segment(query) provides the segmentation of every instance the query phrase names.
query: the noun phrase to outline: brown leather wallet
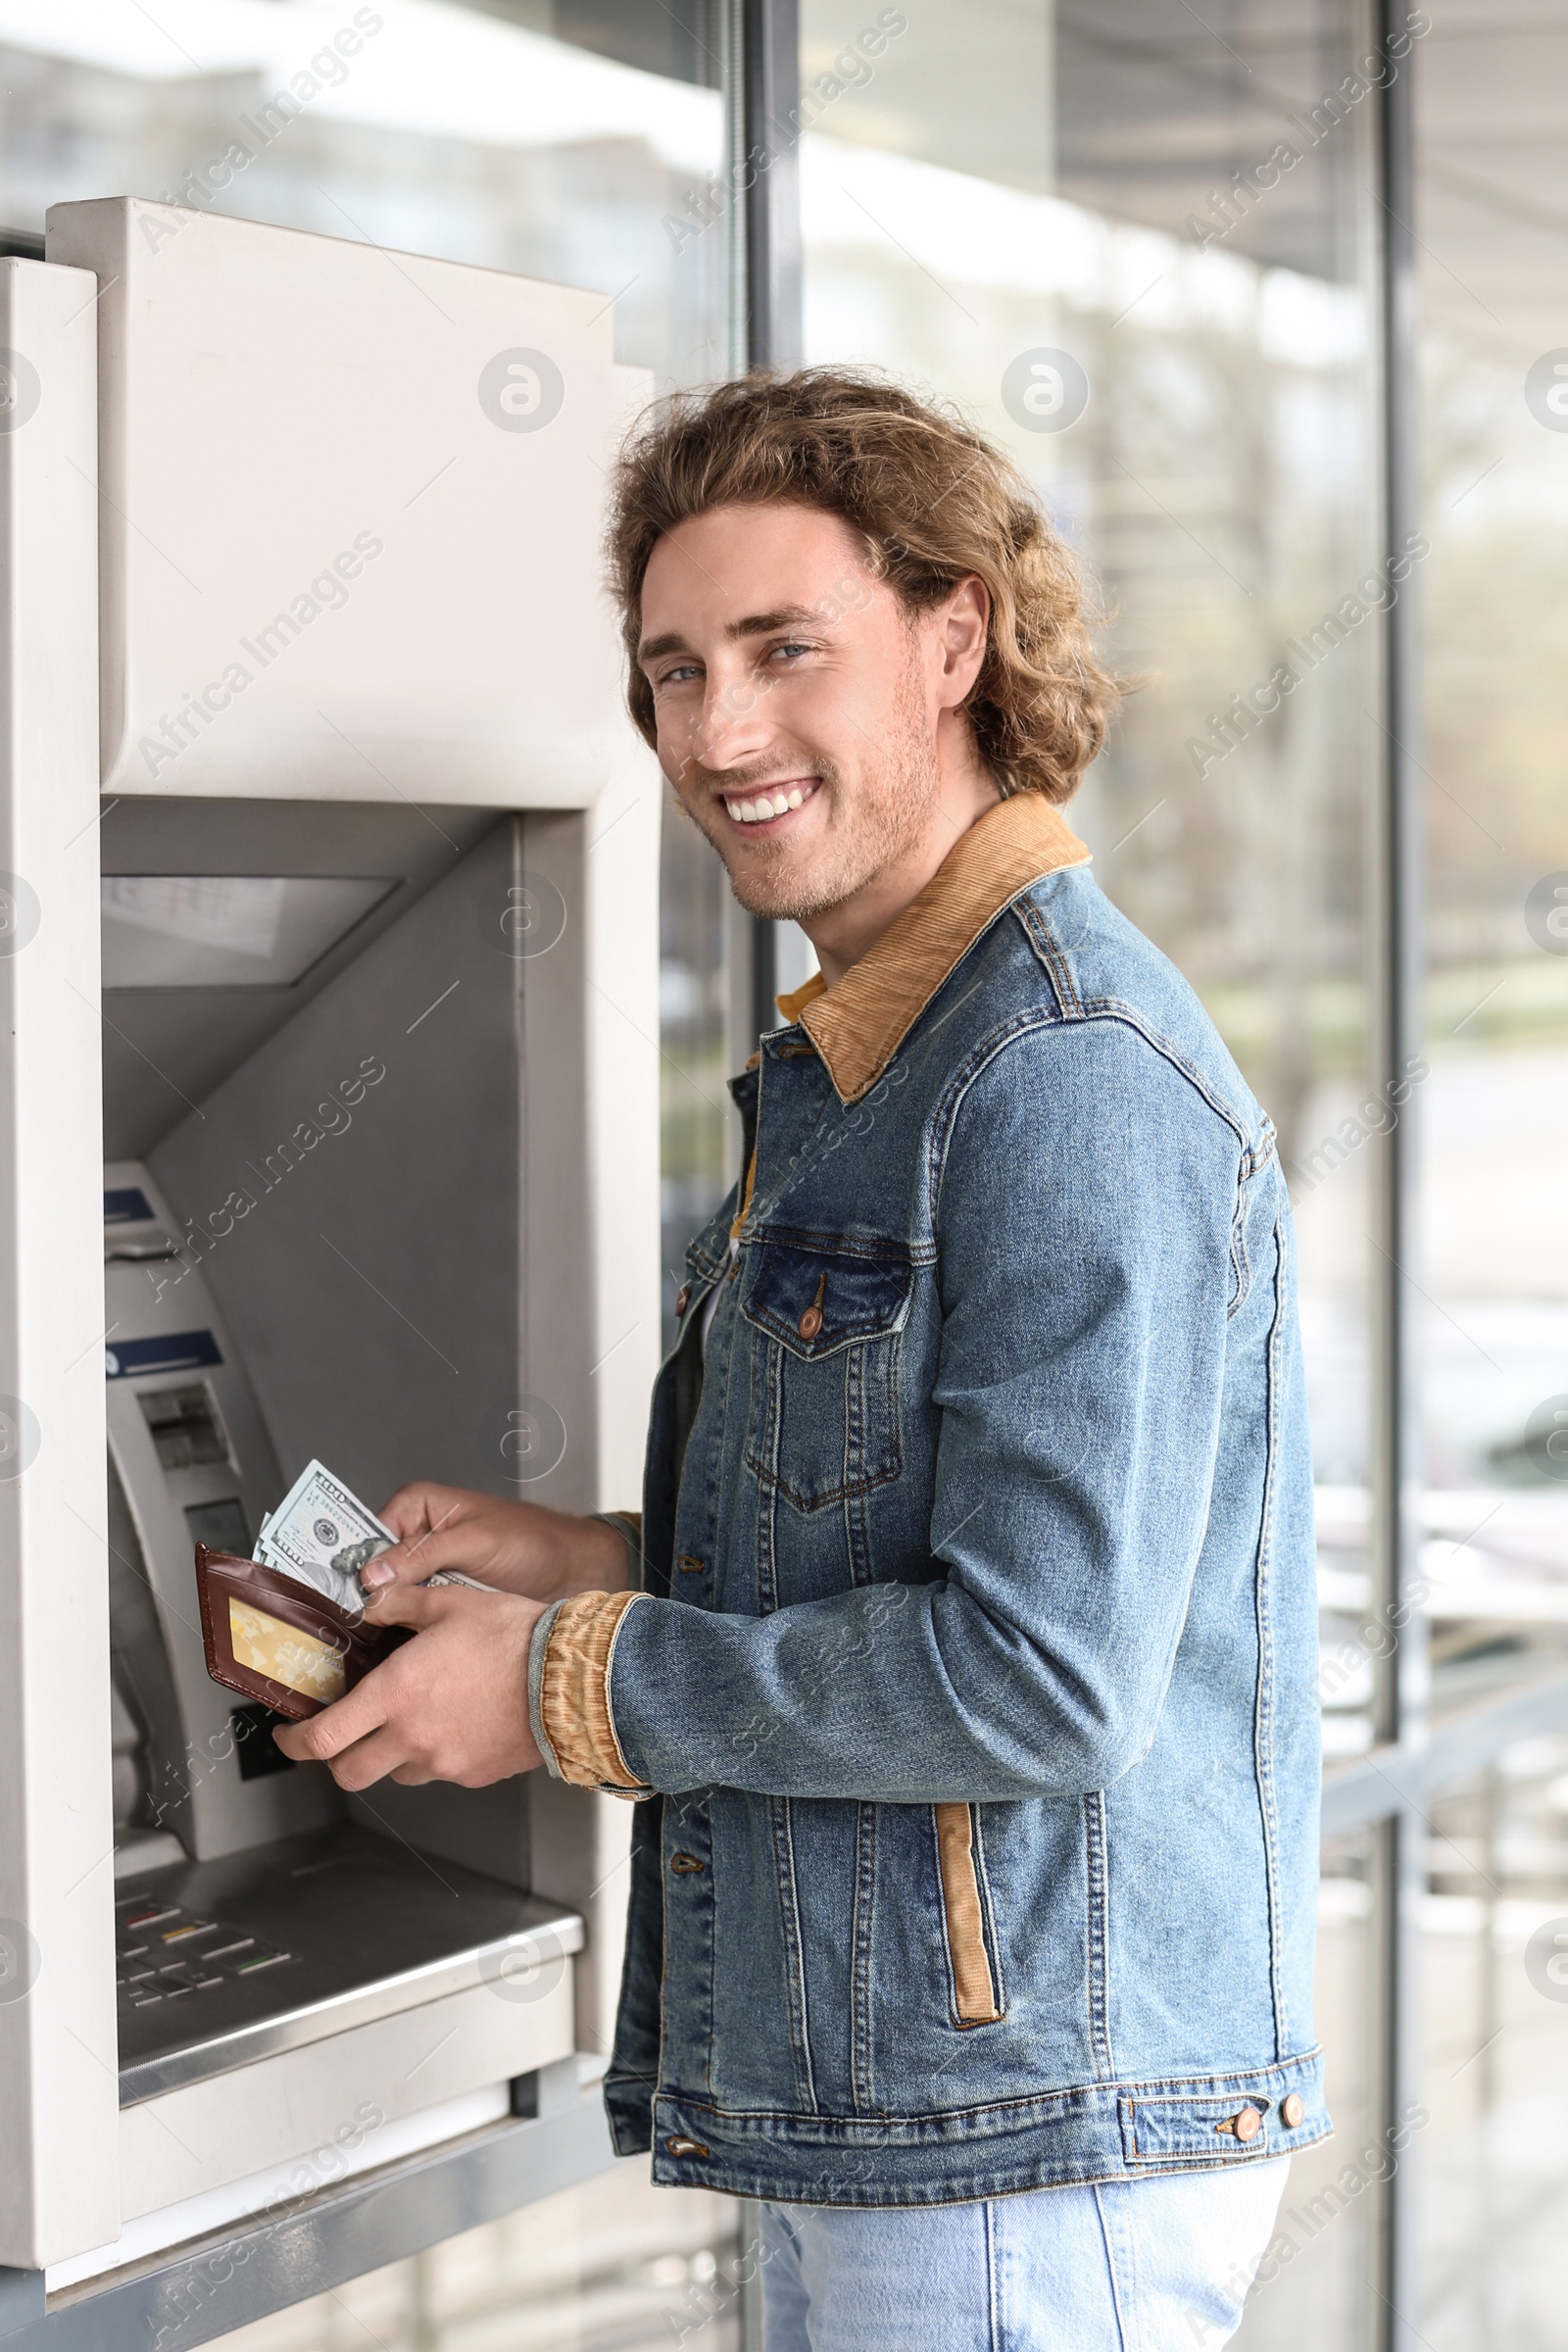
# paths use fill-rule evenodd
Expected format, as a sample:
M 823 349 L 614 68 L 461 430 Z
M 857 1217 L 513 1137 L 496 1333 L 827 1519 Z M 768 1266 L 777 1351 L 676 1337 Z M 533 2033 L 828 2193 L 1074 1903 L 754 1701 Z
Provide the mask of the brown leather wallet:
M 406 1627 L 373 1627 L 347 1616 L 336 1604 L 294 1579 L 258 1562 L 197 1544 L 195 1569 L 207 1665 L 212 1680 L 291 1719 L 305 1720 L 341 1697 L 411 1635 Z

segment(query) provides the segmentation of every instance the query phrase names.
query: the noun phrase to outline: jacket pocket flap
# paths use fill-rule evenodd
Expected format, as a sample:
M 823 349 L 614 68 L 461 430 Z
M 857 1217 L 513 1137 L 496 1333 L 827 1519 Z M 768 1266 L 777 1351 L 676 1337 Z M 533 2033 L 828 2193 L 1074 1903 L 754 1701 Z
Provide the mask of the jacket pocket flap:
M 763 1238 L 752 1247 L 753 1263 L 741 1301 L 742 1312 L 751 1323 L 777 1338 L 793 1354 L 811 1361 L 856 1342 L 896 1332 L 906 1323 L 912 1296 L 914 1271 L 910 1258 L 890 1245 L 875 1253 L 858 1254 L 835 1249 L 832 1244 L 785 1243 Z
M 1273 2101 L 1256 2093 L 1219 2095 L 1124 2097 L 1118 2101 L 1124 2153 L 1129 2164 L 1203 2162 L 1210 2165 L 1237 2158 L 1253 2157 L 1270 2153 L 1267 2121 Z

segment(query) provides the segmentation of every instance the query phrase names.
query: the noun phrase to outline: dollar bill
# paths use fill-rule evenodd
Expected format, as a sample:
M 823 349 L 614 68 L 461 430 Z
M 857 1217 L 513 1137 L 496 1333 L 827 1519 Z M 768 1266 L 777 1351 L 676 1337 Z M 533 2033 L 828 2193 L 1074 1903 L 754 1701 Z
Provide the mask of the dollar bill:
M 257 1560 L 316 1590 L 353 1617 L 363 1612 L 366 1597 L 358 1571 L 396 1542 L 395 1536 L 349 1489 L 318 1460 L 311 1461 L 275 1510 L 265 1517 L 252 1553 Z

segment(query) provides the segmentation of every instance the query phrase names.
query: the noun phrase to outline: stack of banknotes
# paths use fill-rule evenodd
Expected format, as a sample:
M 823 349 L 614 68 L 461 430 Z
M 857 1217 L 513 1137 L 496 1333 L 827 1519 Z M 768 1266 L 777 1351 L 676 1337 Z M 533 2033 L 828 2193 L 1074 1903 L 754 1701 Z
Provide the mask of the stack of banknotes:
M 351 1618 L 359 1617 L 371 1594 L 361 1583 L 360 1570 L 399 1540 L 349 1489 L 318 1461 L 312 1459 L 274 1512 L 265 1513 L 251 1557 L 310 1587 L 333 1602 Z M 441 1570 L 421 1581 L 432 1586 L 458 1585 L 476 1590 L 493 1590 L 455 1570 Z
M 315 1590 L 354 1618 L 362 1613 L 368 1596 L 358 1573 L 373 1557 L 392 1546 L 398 1539 L 346 1486 L 313 1458 L 275 1510 L 264 1515 L 252 1557 Z

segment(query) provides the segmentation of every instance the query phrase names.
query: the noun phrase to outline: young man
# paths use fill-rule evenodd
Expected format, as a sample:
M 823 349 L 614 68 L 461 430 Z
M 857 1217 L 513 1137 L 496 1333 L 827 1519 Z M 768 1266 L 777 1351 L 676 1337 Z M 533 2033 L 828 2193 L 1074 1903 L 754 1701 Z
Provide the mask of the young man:
M 882 382 L 825 368 L 675 400 L 642 432 L 619 471 L 611 542 L 637 721 L 748 909 L 802 922 L 821 963 L 733 1088 L 746 1129 L 743 1183 L 690 1249 L 677 1342 L 655 1390 L 642 1530 L 421 1484 L 395 1496 L 375 1613 L 422 1636 L 284 1745 L 359 1788 L 382 1775 L 480 1782 L 534 1766 L 639 1801 L 626 1972 L 607 2094 L 618 2147 L 653 2150 L 655 2178 L 761 2198 L 770 2352 L 1221 2344 L 1234 2328 L 1293 2153 L 1328 2132 L 1310 2018 L 1318 1760 L 1311 1501 L 1286 1194 L 1270 1128 L 1190 988 L 1101 894 L 1058 809 L 1099 748 L 1114 689 L 1093 657 L 1075 566 L 1007 462 L 959 422 Z M 500 1588 L 416 1590 L 441 1565 Z

